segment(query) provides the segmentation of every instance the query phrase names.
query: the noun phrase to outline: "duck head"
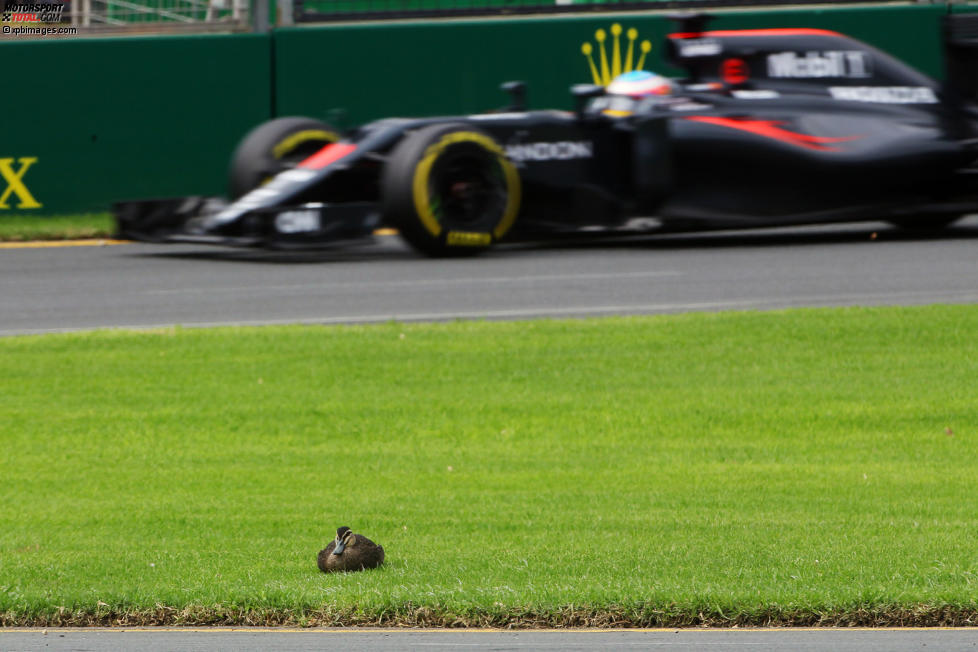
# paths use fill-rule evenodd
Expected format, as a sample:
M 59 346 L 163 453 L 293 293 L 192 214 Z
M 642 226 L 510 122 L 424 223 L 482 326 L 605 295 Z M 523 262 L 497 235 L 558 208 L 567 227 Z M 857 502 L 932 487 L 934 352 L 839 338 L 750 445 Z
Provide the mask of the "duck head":
M 356 537 L 349 527 L 343 526 L 337 529 L 337 533 L 335 541 L 336 544 L 332 552 L 333 555 L 340 555 L 348 547 L 352 547 L 356 542 Z

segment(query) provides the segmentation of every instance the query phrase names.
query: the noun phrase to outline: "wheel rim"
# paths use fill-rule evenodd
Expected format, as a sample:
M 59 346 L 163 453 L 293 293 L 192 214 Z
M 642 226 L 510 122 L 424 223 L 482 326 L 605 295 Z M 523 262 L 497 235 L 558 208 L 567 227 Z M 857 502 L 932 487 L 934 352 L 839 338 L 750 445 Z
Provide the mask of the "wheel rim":
M 432 213 L 443 227 L 477 230 L 490 230 L 507 208 L 507 190 L 505 176 L 496 158 L 477 145 L 462 143 L 450 148 L 437 159 L 431 169 L 428 190 Z

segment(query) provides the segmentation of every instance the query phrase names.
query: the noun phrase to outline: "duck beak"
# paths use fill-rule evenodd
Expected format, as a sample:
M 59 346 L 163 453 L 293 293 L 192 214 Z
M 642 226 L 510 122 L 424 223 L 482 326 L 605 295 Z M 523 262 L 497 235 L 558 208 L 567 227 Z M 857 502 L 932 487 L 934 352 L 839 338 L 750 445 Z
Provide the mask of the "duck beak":
M 333 555 L 340 555 L 344 550 L 346 546 L 345 542 L 341 540 L 337 541 L 333 551 L 332 552 Z

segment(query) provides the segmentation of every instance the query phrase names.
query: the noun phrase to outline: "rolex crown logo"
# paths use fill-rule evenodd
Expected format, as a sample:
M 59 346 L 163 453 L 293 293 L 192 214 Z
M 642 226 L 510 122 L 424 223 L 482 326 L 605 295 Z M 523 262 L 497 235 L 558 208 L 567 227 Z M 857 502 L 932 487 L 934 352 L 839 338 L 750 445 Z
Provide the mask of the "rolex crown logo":
M 606 86 L 617 76 L 624 73 L 643 69 L 646 56 L 650 51 L 652 47 L 650 40 L 643 40 L 639 46 L 641 53 L 635 66 L 632 65 L 635 53 L 635 44 L 638 37 L 638 31 L 634 28 L 628 29 L 626 35 L 628 41 L 626 53 L 623 61 L 621 49 L 621 36 L 623 29 L 619 23 L 611 24 L 610 31 L 612 37 L 611 52 L 611 63 L 609 64 L 606 46 L 607 34 L 604 29 L 596 29 L 595 36 L 599 49 L 600 70 L 594 59 L 594 48 L 590 42 L 582 43 L 581 50 L 588 62 L 594 83 L 598 85 Z

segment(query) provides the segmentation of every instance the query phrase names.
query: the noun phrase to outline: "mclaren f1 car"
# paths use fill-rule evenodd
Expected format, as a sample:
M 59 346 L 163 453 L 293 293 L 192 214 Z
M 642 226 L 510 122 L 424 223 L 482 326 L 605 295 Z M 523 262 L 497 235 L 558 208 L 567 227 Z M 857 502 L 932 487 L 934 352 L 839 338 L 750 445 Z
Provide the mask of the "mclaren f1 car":
M 978 208 L 978 14 L 947 15 L 942 25 L 947 78 L 940 83 L 866 43 L 823 29 L 708 30 L 704 15 L 683 16 L 665 45 L 669 61 L 686 74 L 675 80 L 644 71 L 627 72 L 607 86 L 575 85 L 576 111 L 526 110 L 523 82 L 506 83 L 512 105 L 500 111 L 474 115 L 377 120 L 344 134 L 317 120 L 288 116 L 262 124 L 247 134 L 233 154 L 230 167 L 230 199 L 195 197 L 119 203 L 114 207 L 120 234 L 138 240 L 203 242 L 276 248 L 334 245 L 363 239 L 380 227 L 393 227 L 416 249 L 431 256 L 479 252 L 503 240 L 552 238 L 562 234 L 639 233 L 770 226 L 882 219 L 906 227 L 938 228 Z

